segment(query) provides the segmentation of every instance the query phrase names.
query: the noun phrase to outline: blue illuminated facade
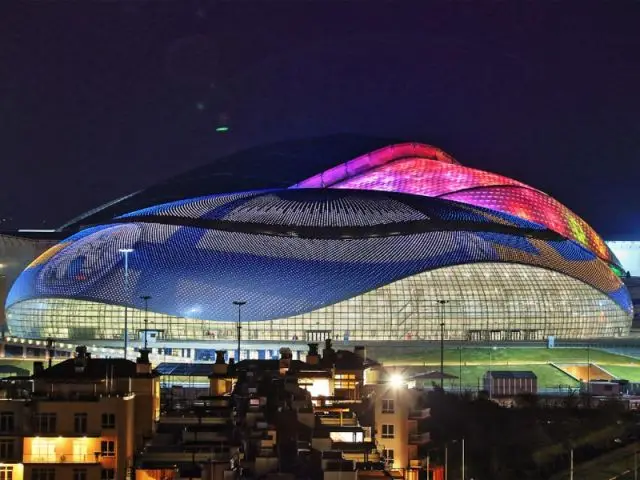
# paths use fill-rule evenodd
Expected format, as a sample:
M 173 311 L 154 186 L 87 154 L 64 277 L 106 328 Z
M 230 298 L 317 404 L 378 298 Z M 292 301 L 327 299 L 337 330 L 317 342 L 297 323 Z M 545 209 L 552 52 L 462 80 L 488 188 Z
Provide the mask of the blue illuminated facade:
M 624 286 L 607 265 L 586 248 L 539 225 L 510 215 L 436 198 L 375 191 L 312 189 L 285 189 L 198 197 L 144 209 L 115 218 L 106 224 L 88 228 L 68 238 L 34 261 L 17 280 L 7 300 L 9 325 L 13 334 L 32 337 L 121 339 L 123 333 L 122 310 L 125 305 L 131 309 L 133 326 L 141 321 L 141 296 L 150 295 L 151 318 L 168 339 L 195 340 L 233 339 L 237 310 L 232 301 L 245 300 L 242 314 L 249 340 L 308 340 L 311 332 L 323 332 L 334 339 L 372 340 L 433 339 L 438 337 L 438 301 L 444 298 L 452 303 L 445 314 L 450 326 L 450 339 L 537 339 L 546 336 L 621 336 L 628 332 L 633 310 Z M 123 249 L 130 249 L 126 286 Z

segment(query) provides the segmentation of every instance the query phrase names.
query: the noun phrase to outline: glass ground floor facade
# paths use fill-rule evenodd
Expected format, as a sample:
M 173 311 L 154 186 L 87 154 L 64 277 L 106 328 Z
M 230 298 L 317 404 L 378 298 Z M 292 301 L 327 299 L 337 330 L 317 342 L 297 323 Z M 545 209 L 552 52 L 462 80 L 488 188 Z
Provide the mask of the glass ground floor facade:
M 498 263 L 477 263 L 439 269 L 405 278 L 355 297 L 293 317 L 242 323 L 242 338 L 248 340 L 281 341 L 321 341 L 327 338 L 342 341 L 440 340 L 442 322 L 445 340 L 495 341 L 542 340 L 550 336 L 561 338 L 589 338 L 620 337 L 628 334 L 632 316 L 608 296 L 578 280 L 550 270 L 518 264 Z M 11 335 L 29 338 L 48 338 L 78 340 L 116 340 L 124 337 L 125 307 L 70 298 L 40 298 L 23 301 L 10 306 L 6 314 Z M 179 317 L 153 312 L 152 301 L 149 305 L 147 331 L 159 340 L 173 341 L 232 340 L 237 338 L 236 322 Z M 127 308 L 129 338 L 139 338 L 145 329 L 145 310 Z

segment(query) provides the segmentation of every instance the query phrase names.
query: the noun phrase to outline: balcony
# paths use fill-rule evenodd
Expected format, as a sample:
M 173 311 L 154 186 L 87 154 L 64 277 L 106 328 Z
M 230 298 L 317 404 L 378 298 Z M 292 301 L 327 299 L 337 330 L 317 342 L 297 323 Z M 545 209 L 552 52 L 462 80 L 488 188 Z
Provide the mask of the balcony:
M 102 457 L 100 453 L 95 454 L 73 455 L 71 454 L 67 455 L 63 454 L 47 455 L 23 455 L 23 463 L 28 464 L 62 464 L 66 463 L 73 464 L 99 464 Z
M 423 409 L 413 410 L 409 412 L 409 418 L 412 419 L 425 419 L 430 417 L 430 410 L 429 408 L 425 408 Z
M 423 433 L 409 434 L 409 443 L 414 445 L 425 444 L 429 442 L 430 442 L 430 435 L 427 431 L 426 433 Z

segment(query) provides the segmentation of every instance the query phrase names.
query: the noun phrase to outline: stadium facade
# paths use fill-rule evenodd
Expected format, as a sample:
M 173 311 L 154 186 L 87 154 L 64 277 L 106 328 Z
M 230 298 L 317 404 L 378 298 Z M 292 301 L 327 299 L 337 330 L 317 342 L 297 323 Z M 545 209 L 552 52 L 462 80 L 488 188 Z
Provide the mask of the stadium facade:
M 407 143 L 385 146 L 288 185 L 236 193 L 214 186 L 186 189 L 184 178 L 165 184 L 152 195 L 133 195 L 81 217 L 74 224 L 89 225 L 34 259 L 15 282 L 6 301 L 10 333 L 25 337 L 117 341 L 123 338 L 125 307 L 129 313 L 130 331 L 154 330 L 165 341 L 234 341 L 239 313 L 244 338 L 251 341 L 317 341 L 325 339 L 363 341 L 438 340 L 443 330 L 446 339 L 488 341 L 541 340 L 553 335 L 560 338 L 620 337 L 629 333 L 634 308 L 619 275 L 624 268 L 597 233 L 582 219 L 545 193 L 504 176 L 465 167 L 437 148 L 421 144 Z M 145 208 L 122 210 L 139 204 L 145 198 Z M 141 298 L 150 295 L 146 312 Z M 234 301 L 247 302 L 239 310 Z

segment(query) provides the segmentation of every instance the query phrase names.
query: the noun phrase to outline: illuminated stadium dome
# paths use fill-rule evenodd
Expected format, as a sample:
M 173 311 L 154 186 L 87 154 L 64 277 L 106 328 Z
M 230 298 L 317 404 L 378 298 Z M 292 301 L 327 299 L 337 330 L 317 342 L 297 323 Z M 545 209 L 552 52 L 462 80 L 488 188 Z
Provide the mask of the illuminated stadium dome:
M 24 270 L 11 289 L 7 302 L 7 317 L 11 334 L 36 338 L 119 340 L 124 337 L 124 311 L 127 306 L 131 331 L 143 330 L 145 314 L 141 297 L 149 295 L 148 327 L 157 330 L 165 341 L 232 341 L 236 338 L 237 300 L 248 302 L 242 307 L 242 337 L 251 341 L 317 341 L 328 338 L 363 342 L 440 339 L 440 324 L 444 322 L 446 340 L 500 341 L 624 336 L 629 332 L 633 311 L 629 295 L 617 275 L 619 262 L 589 225 L 557 201 L 532 187 L 502 176 L 461 166 L 456 160 L 434 147 L 420 144 L 396 144 L 364 154 L 290 186 L 233 193 L 210 192 L 104 218 L 107 212 L 117 212 L 111 204 L 80 219 L 104 217 L 45 252 Z

